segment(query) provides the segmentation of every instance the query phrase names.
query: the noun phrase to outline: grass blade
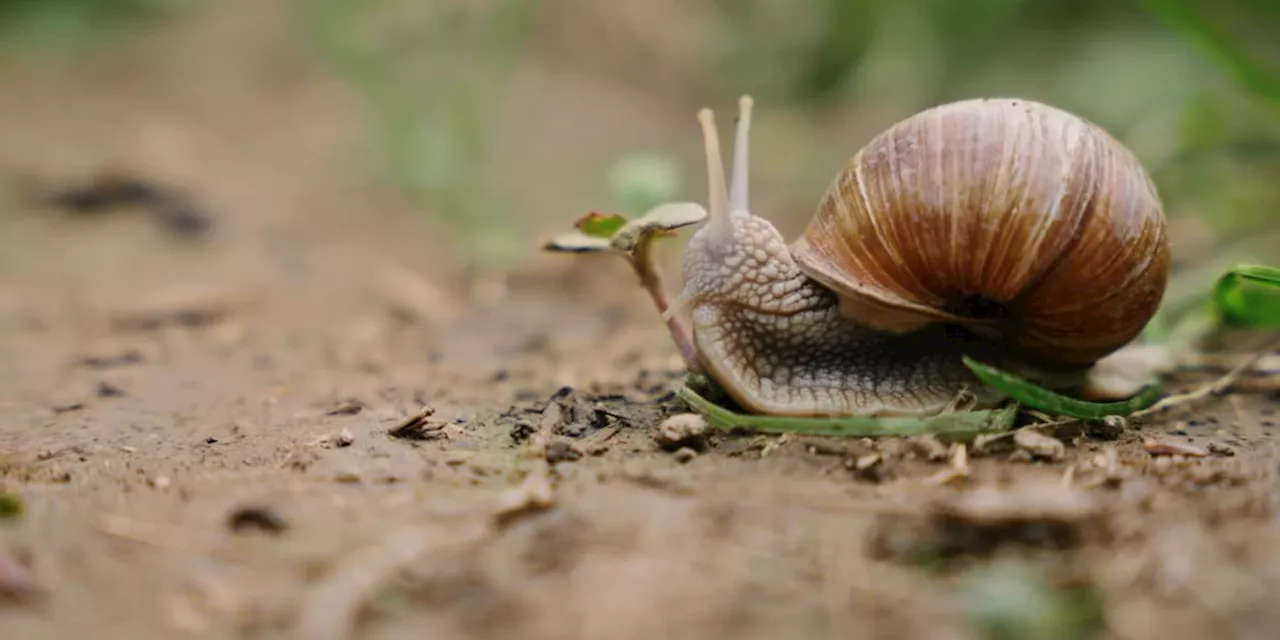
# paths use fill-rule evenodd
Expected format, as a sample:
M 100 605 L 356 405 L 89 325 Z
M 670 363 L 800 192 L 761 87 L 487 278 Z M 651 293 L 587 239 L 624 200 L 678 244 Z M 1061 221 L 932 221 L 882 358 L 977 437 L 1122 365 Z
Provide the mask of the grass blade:
M 1280 106 L 1280 67 L 1260 53 L 1252 50 L 1242 39 L 1233 35 L 1228 27 L 1206 11 L 1203 3 L 1190 0 L 1143 0 L 1142 5 L 1160 21 L 1190 41 L 1224 70 L 1241 86 L 1275 104 Z M 1263 18 L 1255 14 L 1254 19 Z
M 1047 413 L 1081 419 L 1092 420 L 1114 415 L 1125 416 L 1150 406 L 1163 397 L 1163 388 L 1158 384 L 1150 384 L 1132 398 L 1124 401 L 1105 403 L 1088 402 L 1053 392 L 1012 374 L 966 357 L 963 362 L 986 385 L 1027 406 Z
M 1255 265 L 1241 265 L 1230 270 L 1220 278 L 1214 289 L 1213 296 L 1219 317 L 1224 324 L 1240 327 L 1263 329 L 1280 329 L 1280 268 Z
M 980 434 L 1008 431 L 1012 428 L 1018 409 L 1016 404 L 989 411 L 961 411 L 920 418 L 912 417 L 871 417 L 865 416 L 818 418 L 801 418 L 740 414 L 718 405 L 705 398 L 685 383 L 677 390 L 678 395 L 714 427 L 725 430 L 740 428 L 773 433 L 791 433 L 808 435 L 864 437 L 908 436 L 930 434 L 942 436 L 952 440 L 969 440 Z

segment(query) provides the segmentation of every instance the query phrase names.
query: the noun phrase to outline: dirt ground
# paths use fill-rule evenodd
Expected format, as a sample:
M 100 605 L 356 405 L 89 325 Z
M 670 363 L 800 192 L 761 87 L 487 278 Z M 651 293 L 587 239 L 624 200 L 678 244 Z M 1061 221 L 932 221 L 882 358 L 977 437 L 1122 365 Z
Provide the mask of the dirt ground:
M 658 424 L 683 408 L 669 393 L 680 374 L 675 352 L 641 291 L 615 286 L 623 265 L 553 256 L 536 256 L 496 296 L 471 296 L 449 242 L 369 172 L 358 99 L 305 55 L 299 39 L 282 36 L 285 11 L 232 3 L 127 43 L 66 73 L 10 62 L 0 68 L 0 155 L 7 174 L 67 186 L 107 166 L 182 188 L 211 226 L 193 238 L 137 209 L 90 217 L 18 203 L 3 220 L 0 283 L 0 485 L 25 503 L 25 514 L 0 522 L 0 630 L 2 638 L 817 638 L 979 638 L 969 607 L 978 570 L 1018 561 L 1054 586 L 1086 588 L 1098 595 L 1107 638 L 1271 638 L 1280 621 L 1278 394 L 1241 388 L 1116 432 L 1068 439 L 1062 452 L 999 442 L 968 452 L 967 476 L 956 471 L 955 451 L 933 441 L 870 441 L 722 434 L 663 442 Z M 550 136 L 563 135 L 573 163 L 511 187 L 531 202 L 547 202 L 559 184 L 573 184 L 586 211 L 602 160 L 640 139 L 687 140 L 693 111 L 678 98 L 665 105 L 588 73 L 533 61 L 522 64 L 512 111 L 534 118 L 591 98 L 580 124 L 628 121 L 614 136 L 512 127 L 512 167 L 538 155 Z M 1143 449 L 1144 439 L 1201 447 L 1207 457 L 1155 456 Z M 396 438 L 388 432 L 427 407 L 434 409 L 419 432 Z M 1011 606 L 1035 597 L 1020 581 L 998 602 Z M 532 236 L 564 223 L 523 218 Z

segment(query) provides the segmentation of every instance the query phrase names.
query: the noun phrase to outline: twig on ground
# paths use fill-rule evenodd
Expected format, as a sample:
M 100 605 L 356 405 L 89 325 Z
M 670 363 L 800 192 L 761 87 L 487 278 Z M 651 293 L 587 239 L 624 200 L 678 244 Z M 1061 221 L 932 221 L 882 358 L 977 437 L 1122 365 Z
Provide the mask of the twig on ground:
M 1146 409 L 1131 414 L 1128 418 L 1138 418 L 1164 411 L 1172 407 L 1187 404 L 1206 397 L 1223 393 L 1259 362 L 1273 351 L 1280 347 L 1280 338 L 1269 343 L 1257 352 L 1214 381 L 1186 393 L 1173 395 L 1165 398 Z

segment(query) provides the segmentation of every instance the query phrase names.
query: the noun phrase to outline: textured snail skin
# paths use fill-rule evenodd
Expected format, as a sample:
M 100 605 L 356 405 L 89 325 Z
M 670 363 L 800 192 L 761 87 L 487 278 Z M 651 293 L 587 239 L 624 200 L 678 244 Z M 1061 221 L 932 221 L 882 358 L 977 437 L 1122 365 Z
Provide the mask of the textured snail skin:
M 870 141 L 835 178 L 792 253 L 804 272 L 842 296 L 846 315 L 889 332 L 904 332 L 935 321 L 964 323 L 996 333 L 1025 364 L 1056 370 L 1085 367 L 1134 340 L 1156 311 L 1167 283 L 1170 250 L 1160 198 L 1136 157 L 1099 127 L 1059 109 L 1026 100 L 982 99 L 946 104 L 905 119 Z M 1000 318 L 982 318 L 969 307 L 976 298 L 1004 313 Z
M 1099 129 L 1065 112 L 1022 100 L 978 100 L 944 105 L 909 118 L 872 140 L 834 180 L 803 236 L 791 247 L 768 220 L 749 214 L 747 199 L 747 139 L 752 101 L 743 97 L 740 108 L 731 190 L 727 189 L 711 112 L 700 112 L 711 190 L 708 223 L 692 236 L 685 251 L 680 309 L 689 313 L 700 366 L 745 410 L 772 415 L 924 415 L 944 410 L 965 390 L 977 397 L 979 408 L 996 400 L 961 362 L 965 354 L 1057 387 L 1081 384 L 1094 361 L 1128 343 L 1153 316 L 1166 284 L 1169 250 L 1160 203 L 1146 174 L 1127 150 Z
M 952 403 L 963 389 L 978 393 L 982 387 L 962 363 L 960 355 L 982 353 L 983 345 L 947 335 L 939 325 L 905 336 L 896 336 L 856 325 L 841 314 L 834 294 L 800 272 L 779 232 L 768 221 L 754 216 L 733 219 L 732 241 L 726 242 L 704 227 L 691 237 L 684 264 L 685 298 L 696 301 L 691 310 L 692 327 L 704 370 L 743 408 L 760 414 L 802 416 L 859 415 L 912 415 L 936 413 Z M 996 399 L 979 395 L 980 405 Z

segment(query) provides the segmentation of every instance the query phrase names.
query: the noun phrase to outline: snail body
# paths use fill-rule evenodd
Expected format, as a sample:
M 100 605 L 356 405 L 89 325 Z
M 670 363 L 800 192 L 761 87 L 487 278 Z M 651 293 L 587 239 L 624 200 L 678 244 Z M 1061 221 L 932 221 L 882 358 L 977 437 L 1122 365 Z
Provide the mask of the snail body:
M 748 143 L 752 103 L 745 96 L 740 103 L 730 185 L 726 184 L 712 112 L 700 112 L 711 189 L 707 223 L 690 238 L 683 261 L 684 288 L 674 312 L 688 314 L 700 367 L 746 410 L 775 415 L 917 415 L 940 412 L 967 388 L 982 405 L 996 401 L 963 364 L 965 354 L 1054 387 L 1079 387 L 1097 362 L 1134 340 L 1156 311 L 1167 283 L 1170 251 L 1162 205 L 1154 185 L 1135 156 L 1101 128 L 1063 110 L 1023 99 L 974 99 L 947 104 L 912 115 L 869 140 L 835 176 L 800 238 L 789 244 L 769 221 L 748 211 Z

